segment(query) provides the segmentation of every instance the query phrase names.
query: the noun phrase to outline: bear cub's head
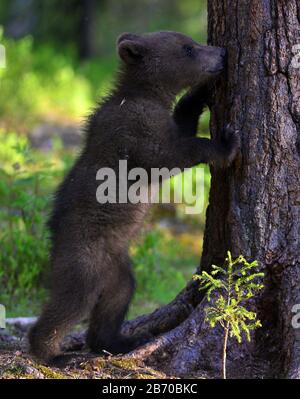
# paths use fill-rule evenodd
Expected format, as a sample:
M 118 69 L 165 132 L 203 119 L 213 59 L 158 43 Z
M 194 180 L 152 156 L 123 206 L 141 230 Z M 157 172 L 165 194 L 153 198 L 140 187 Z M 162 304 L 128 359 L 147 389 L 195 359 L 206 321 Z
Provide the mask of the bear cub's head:
M 189 37 L 177 32 L 169 32 L 157 32 L 138 35 L 129 33 L 124 33 L 118 38 L 117 45 L 117 49 L 120 57 L 123 62 L 123 70 L 128 78 L 138 84 L 151 84 L 176 93 L 191 86 L 203 83 L 218 74 L 223 70 L 225 61 L 226 50 L 220 47 L 204 46 L 199 44 Z

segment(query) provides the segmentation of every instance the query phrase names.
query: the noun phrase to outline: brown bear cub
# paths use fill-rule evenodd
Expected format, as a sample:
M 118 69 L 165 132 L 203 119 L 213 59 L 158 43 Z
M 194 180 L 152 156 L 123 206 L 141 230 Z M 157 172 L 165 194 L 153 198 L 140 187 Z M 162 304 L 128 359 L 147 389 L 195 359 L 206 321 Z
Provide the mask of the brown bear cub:
M 104 349 L 112 353 L 128 352 L 144 342 L 143 337 L 125 337 L 119 333 L 135 288 L 128 251 L 129 242 L 137 232 L 150 204 L 140 203 L 99 203 L 96 198 L 96 192 L 100 182 L 96 180 L 97 171 L 102 168 L 112 168 L 118 177 L 119 160 L 127 160 L 128 170 L 137 167 L 143 168 L 148 172 L 153 168 L 188 168 L 203 162 L 221 166 L 228 164 L 235 158 L 240 142 L 235 133 L 224 129 L 221 142 L 196 137 L 198 119 L 209 98 L 208 84 L 221 72 L 224 66 L 225 50 L 217 47 L 202 46 L 183 34 L 172 32 L 158 32 L 140 35 L 125 33 L 120 36 L 117 43 L 118 53 L 121 59 L 121 67 L 115 89 L 93 113 L 87 122 L 85 143 L 82 153 L 56 193 L 54 208 L 49 224 L 52 242 L 51 260 L 52 270 L 52 284 L 50 298 L 37 322 L 29 333 L 30 350 L 33 355 L 44 361 L 52 361 L 60 352 L 60 341 L 75 323 L 89 316 L 89 328 L 87 334 L 87 343 L 92 351 L 100 352 Z M 185 89 L 189 89 L 174 107 L 175 96 Z

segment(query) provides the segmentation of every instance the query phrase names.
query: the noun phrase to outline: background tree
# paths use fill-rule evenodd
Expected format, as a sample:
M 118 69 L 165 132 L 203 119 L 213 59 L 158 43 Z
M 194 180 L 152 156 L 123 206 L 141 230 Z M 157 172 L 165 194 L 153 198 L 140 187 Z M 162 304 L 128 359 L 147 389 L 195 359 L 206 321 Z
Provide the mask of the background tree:
M 80 3 L 81 15 L 80 19 L 79 28 L 79 55 L 81 59 L 91 58 L 95 53 L 94 42 L 95 44 L 95 30 L 96 4 L 96 0 L 81 0 Z
M 295 304 L 300 303 L 300 104 L 300 69 L 292 65 L 293 46 L 300 43 L 300 4 L 295 0 L 286 1 L 260 0 L 233 2 L 208 0 L 209 44 L 227 47 L 228 53 L 228 67 L 227 76 L 216 90 L 211 122 L 212 137 L 217 137 L 225 124 L 229 123 L 240 132 L 242 144 L 240 156 L 230 169 L 222 171 L 211 169 L 212 181 L 201 264 L 201 270 L 208 270 L 212 264 L 222 265 L 227 249 L 231 249 L 234 257 L 242 253 L 249 260 L 257 259 L 265 273 L 265 290 L 252 305 L 263 325 L 257 332 L 251 343 L 233 346 L 228 350 L 229 375 L 243 377 L 281 376 L 300 379 L 300 329 L 293 328 L 291 321 L 293 316 L 292 309 Z M 150 364 L 155 363 L 175 374 L 191 374 L 195 372 L 207 372 L 211 375 L 218 374 L 221 366 L 219 358 L 222 331 L 216 331 L 212 335 L 204 321 L 204 309 L 207 303 L 199 294 L 194 284 L 190 284 L 172 303 L 148 316 L 144 316 L 126 325 L 124 329 L 130 332 L 148 328 L 153 334 L 164 333 L 151 343 L 134 354 Z

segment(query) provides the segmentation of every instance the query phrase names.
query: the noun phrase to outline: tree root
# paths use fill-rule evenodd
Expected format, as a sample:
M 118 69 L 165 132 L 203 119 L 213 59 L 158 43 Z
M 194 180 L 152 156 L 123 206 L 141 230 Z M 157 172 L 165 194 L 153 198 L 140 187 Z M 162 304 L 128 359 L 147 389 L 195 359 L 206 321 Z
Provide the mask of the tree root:
M 205 320 L 205 314 L 204 309 L 207 305 L 206 297 L 194 310 L 186 320 L 172 330 L 165 333 L 159 336 L 149 343 L 127 355 L 127 357 L 137 359 L 170 375 L 174 375 L 180 377 L 189 377 L 193 376 L 213 378 L 221 377 L 223 340 L 223 330 L 220 328 L 215 328 L 213 332 L 208 324 Z M 253 343 L 247 343 L 239 346 L 235 340 L 231 340 L 228 351 L 228 361 L 227 366 L 228 372 L 228 376 L 232 378 L 261 377 L 261 369 L 258 367 L 253 368 Z
M 138 317 L 136 319 L 125 322 L 122 328 L 122 332 L 126 335 L 132 335 L 146 332 L 154 336 L 170 331 L 184 321 L 191 313 L 202 298 L 202 296 L 195 287 L 195 283 L 192 281 L 179 293 L 173 301 L 149 314 Z

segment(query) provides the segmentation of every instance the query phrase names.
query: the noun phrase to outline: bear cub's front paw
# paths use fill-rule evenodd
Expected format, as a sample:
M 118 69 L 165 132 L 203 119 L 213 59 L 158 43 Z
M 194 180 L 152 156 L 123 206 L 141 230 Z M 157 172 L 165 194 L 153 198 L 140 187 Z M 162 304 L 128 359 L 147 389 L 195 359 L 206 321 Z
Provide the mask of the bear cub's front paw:
M 230 166 L 230 165 L 236 157 L 240 149 L 240 138 L 239 131 L 232 128 L 230 124 L 229 124 L 227 125 L 226 125 L 222 132 L 221 139 L 222 145 L 225 151 L 225 158 L 224 160 L 225 166 Z

